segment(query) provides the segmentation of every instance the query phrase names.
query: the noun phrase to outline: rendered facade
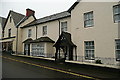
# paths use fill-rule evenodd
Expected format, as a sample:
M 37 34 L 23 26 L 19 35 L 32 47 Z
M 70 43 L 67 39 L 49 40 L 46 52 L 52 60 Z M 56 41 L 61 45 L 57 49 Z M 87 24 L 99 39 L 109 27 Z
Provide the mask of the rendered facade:
M 119 24 L 120 20 L 120 6 L 119 2 L 85 2 L 77 1 L 66 11 L 48 16 L 38 19 L 36 19 L 34 15 L 35 13 L 36 12 L 30 9 L 26 9 L 26 15 L 22 15 L 22 14 L 11 11 L 9 12 L 5 25 L 4 34 L 4 38 L 1 39 L 3 44 L 3 48 L 7 51 L 12 51 L 16 54 L 21 54 L 30 56 L 34 56 L 47 57 L 53 58 L 55 57 L 56 59 L 63 58 L 66 60 L 75 60 L 79 61 L 83 60 L 87 62 L 94 62 L 97 60 L 101 60 L 102 63 L 106 64 L 110 63 L 111 65 L 113 64 L 117 65 L 118 62 L 119 64 L 120 58 L 120 28 Z

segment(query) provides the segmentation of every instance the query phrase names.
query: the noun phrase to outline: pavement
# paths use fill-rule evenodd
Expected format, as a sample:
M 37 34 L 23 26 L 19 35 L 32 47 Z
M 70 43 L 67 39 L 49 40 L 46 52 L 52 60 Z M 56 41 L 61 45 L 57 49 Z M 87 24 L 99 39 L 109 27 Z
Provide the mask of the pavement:
M 57 72 L 64 73 L 64 75 L 67 74 L 70 76 L 80 75 L 78 76 L 81 77 L 86 78 L 90 80 L 92 78 L 96 80 L 97 79 L 111 79 L 115 78 L 115 80 L 119 80 L 120 72 L 120 70 L 119 69 L 104 67 L 90 65 L 82 64 L 70 63 L 72 62 L 58 63 L 54 62 L 54 61 L 55 60 L 42 58 L 25 56 L 17 55 L 5 55 L 7 54 L 3 55 L 4 59 L 5 57 L 10 59 L 13 60 L 20 62 L 21 60 L 25 63 L 27 64 L 27 65 L 32 63 L 32 66 L 41 67 L 42 67 L 43 70 L 43 67 L 46 71 L 46 69 L 48 70 L 52 69 L 50 70 Z M 63 76 L 63 74 L 59 74 L 61 75 L 57 74 L 61 77 Z M 50 72 L 44 71 L 45 72 L 49 73 Z M 46 76 L 41 77 L 43 78 L 43 77 L 45 78 Z M 6 70 L 5 67 L 4 69 Z M 47 78 L 49 78 L 48 76 Z
M 109 68 L 113 68 L 114 70 L 114 68 L 119 70 L 120 68 L 120 66 L 111 65 L 99 64 L 89 63 L 77 61 L 73 61 L 65 60 L 65 62 L 69 63 L 78 64 L 82 64 L 90 66 L 103 67 Z M 11 54 L 14 56 L 18 56 L 31 58 L 42 59 L 46 60 L 55 61 L 55 59 L 54 58 L 50 58 L 38 57 L 33 56 L 21 55 Z

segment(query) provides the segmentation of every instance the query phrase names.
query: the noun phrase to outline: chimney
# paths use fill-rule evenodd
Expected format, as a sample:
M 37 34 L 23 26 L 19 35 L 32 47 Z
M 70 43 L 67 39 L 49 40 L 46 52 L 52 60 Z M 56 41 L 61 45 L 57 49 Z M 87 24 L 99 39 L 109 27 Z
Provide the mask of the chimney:
M 27 17 L 31 15 L 34 15 L 35 13 L 36 12 L 28 8 L 27 10 L 26 8 L 26 15 Z

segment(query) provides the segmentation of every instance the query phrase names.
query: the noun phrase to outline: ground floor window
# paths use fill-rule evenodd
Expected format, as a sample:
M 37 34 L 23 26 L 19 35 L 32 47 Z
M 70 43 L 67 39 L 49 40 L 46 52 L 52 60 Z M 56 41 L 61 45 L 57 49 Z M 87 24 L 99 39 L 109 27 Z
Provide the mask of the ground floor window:
M 44 44 L 42 43 L 33 43 L 32 46 L 32 52 L 33 56 L 44 56 Z
M 120 61 L 120 39 L 119 39 L 117 40 L 116 41 L 116 46 L 115 50 L 116 54 L 116 60 L 119 61 Z
M 94 59 L 94 41 L 86 41 L 84 42 L 85 46 L 85 59 L 89 59 L 90 60 Z
M 3 43 L 2 44 L 2 50 L 5 51 L 9 51 L 7 52 L 12 51 L 13 51 L 13 42 L 5 42 Z

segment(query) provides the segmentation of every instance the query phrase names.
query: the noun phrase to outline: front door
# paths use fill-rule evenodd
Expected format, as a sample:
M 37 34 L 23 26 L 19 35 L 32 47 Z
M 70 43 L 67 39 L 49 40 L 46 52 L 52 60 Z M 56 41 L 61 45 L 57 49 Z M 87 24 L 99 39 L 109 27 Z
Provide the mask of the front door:
M 24 47 L 24 55 L 30 55 L 30 44 L 25 44 Z

